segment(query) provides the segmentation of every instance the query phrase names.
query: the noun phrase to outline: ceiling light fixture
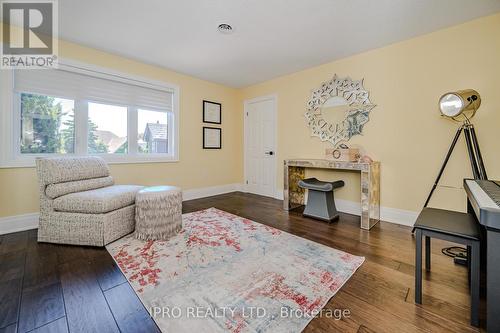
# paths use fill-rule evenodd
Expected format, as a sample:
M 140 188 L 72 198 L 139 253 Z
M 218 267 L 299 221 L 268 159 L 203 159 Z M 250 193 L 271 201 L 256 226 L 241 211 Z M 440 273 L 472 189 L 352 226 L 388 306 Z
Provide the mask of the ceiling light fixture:
M 233 32 L 233 29 L 231 25 L 223 23 L 224 24 L 219 24 L 218 28 L 219 32 L 220 32 L 224 34 L 229 34 Z

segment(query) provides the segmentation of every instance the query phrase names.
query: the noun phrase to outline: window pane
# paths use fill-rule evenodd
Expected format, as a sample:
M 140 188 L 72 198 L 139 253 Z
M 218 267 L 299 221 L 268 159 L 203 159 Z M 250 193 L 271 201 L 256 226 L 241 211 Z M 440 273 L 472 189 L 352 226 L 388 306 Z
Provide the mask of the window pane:
M 22 154 L 34 154 L 55 153 L 59 154 L 70 153 L 74 153 L 74 101 L 66 99 L 57 98 L 49 96 L 21 93 L 21 141 L 20 150 Z
M 154 111 L 139 109 L 138 112 L 138 151 L 141 153 L 168 153 L 168 113 L 164 112 Z
M 88 103 L 88 153 L 101 153 L 120 154 L 127 153 L 128 149 L 127 132 L 127 107 L 126 107 L 95 103 Z

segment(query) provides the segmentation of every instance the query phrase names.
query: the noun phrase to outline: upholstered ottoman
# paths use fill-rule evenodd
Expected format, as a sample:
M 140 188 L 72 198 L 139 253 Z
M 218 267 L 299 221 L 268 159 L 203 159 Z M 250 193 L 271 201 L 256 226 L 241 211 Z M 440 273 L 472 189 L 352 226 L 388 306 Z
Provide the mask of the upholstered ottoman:
M 135 201 L 136 207 L 136 212 L 135 216 L 136 222 L 135 230 L 134 234 L 136 238 L 143 240 L 166 240 L 179 232 L 182 228 L 182 194 L 180 188 L 171 186 L 154 186 L 145 188 L 137 192 Z

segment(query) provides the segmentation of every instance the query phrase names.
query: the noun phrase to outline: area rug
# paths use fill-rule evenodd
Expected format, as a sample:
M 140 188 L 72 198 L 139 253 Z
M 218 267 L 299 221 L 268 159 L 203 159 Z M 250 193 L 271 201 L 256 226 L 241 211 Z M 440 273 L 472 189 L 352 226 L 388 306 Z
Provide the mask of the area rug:
M 315 316 L 321 315 L 326 304 L 363 263 L 364 259 L 290 234 L 214 208 L 183 215 L 183 231 L 167 241 L 141 241 L 129 236 L 110 244 L 107 248 L 162 332 L 301 332 Z

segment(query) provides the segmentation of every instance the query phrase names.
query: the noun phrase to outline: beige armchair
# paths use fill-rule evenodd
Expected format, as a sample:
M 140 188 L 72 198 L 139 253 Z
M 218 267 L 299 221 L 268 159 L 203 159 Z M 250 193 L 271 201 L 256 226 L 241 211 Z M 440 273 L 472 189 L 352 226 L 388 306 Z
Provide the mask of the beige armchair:
M 114 185 L 114 180 L 110 175 L 108 166 L 102 158 L 96 157 L 58 157 L 56 158 L 37 158 L 36 163 L 40 189 L 40 215 L 38 233 L 38 242 L 44 242 L 80 245 L 103 246 L 129 233 L 134 230 L 135 200 L 136 193 L 143 187 L 134 185 Z

